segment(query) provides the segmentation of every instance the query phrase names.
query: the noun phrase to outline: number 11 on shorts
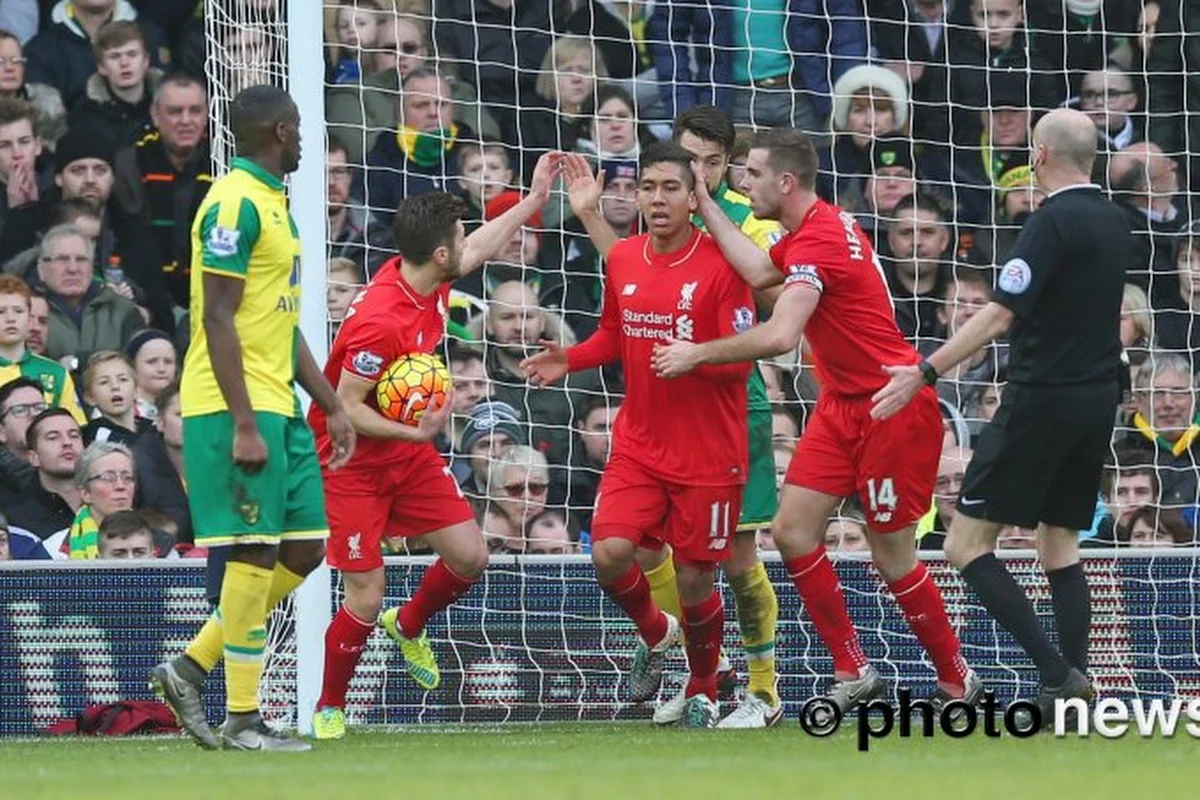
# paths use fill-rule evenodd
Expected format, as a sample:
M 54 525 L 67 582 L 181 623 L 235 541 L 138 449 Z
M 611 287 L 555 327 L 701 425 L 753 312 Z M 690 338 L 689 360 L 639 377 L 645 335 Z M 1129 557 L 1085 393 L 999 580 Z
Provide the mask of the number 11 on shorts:
M 710 507 L 710 550 L 722 550 L 727 546 L 730 535 L 730 520 L 731 502 L 713 502 Z
M 890 522 L 898 502 L 892 477 L 886 477 L 881 479 L 869 478 L 866 483 L 867 489 L 869 510 L 875 522 L 882 523 Z

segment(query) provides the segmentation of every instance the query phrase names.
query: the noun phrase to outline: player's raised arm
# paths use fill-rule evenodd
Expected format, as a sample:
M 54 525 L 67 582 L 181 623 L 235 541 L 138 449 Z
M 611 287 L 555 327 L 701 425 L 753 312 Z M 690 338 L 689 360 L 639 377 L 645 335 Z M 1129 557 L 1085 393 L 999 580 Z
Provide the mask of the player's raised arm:
M 327 420 L 327 428 L 333 447 L 333 457 L 329 465 L 331 469 L 338 469 L 349 461 L 353 454 L 355 443 L 355 431 L 344 409 L 341 401 L 317 364 L 302 332 L 297 329 L 297 359 L 296 380 L 325 413 Z
M 724 364 L 749 361 L 776 356 L 794 349 L 798 346 L 809 318 L 817 306 L 821 295 L 816 289 L 800 285 L 783 292 L 777 300 L 773 314 L 768 321 L 738 335 L 697 344 L 677 341 L 656 346 L 652 361 L 656 373 L 663 378 L 679 377 L 703 365 Z
M 506 243 L 510 241 L 523 224 L 546 204 L 554 181 L 561 172 L 564 154 L 558 151 L 553 151 L 543 155 L 538 161 L 531 181 L 529 193 L 517 204 L 500 216 L 486 223 L 465 239 L 459 275 L 466 275 L 477 269 L 486 261 L 494 257 Z
M 768 253 L 764 251 L 731 220 L 707 191 L 701 166 L 694 164 L 693 169 L 697 175 L 695 193 L 698 205 L 697 212 L 701 217 L 709 234 L 716 240 L 722 251 L 742 280 L 756 290 L 768 289 L 782 282 L 783 277 L 773 264 Z
M 584 157 L 577 153 L 569 153 L 564 156 L 563 173 L 570 206 L 584 227 L 602 259 L 607 259 L 612 248 L 620 239 L 609 223 L 604 219 L 599 207 L 604 188 L 604 171 L 593 175 L 590 165 Z
M 375 389 L 377 380 L 366 379 L 343 368 L 338 384 L 337 394 L 355 431 L 364 436 L 382 439 L 397 439 L 415 443 L 431 441 L 443 429 L 452 409 L 452 391 L 448 393 L 441 407 L 431 406 L 423 415 L 416 426 L 407 425 L 384 417 L 379 411 L 368 404 L 367 399 Z

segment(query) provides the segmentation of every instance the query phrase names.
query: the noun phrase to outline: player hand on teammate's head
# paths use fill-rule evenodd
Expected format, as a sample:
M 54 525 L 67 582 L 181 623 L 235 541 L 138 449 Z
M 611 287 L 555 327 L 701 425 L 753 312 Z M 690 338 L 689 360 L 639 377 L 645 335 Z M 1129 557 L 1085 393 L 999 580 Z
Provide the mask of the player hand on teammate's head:
M 422 441 L 432 441 L 446 426 L 453 408 L 453 387 L 447 391 L 442 404 L 437 406 L 436 399 L 422 415 L 417 426 L 418 435 Z
M 542 352 L 521 361 L 519 366 L 525 373 L 528 379 L 533 385 L 541 387 L 554 383 L 566 376 L 569 371 L 569 365 L 566 349 L 552 341 L 543 340 L 538 343 L 543 348 Z
M 672 339 L 667 339 L 665 344 L 655 344 L 652 356 L 652 365 L 658 377 L 667 379 L 683 376 L 701 364 L 699 346 L 693 343 L 677 341 Z
M 692 160 L 691 165 L 692 171 L 695 177 L 695 186 L 693 191 L 698 200 L 708 197 L 709 195 L 703 163 L 698 160 Z
M 554 180 L 562 173 L 565 154 L 560 151 L 551 151 L 542 155 L 537 162 L 530 184 L 530 193 L 544 202 L 548 199 Z
M 572 210 L 578 215 L 591 211 L 597 211 L 604 188 L 604 171 L 593 174 L 590 163 L 579 153 L 569 153 L 564 156 L 562 172 Z

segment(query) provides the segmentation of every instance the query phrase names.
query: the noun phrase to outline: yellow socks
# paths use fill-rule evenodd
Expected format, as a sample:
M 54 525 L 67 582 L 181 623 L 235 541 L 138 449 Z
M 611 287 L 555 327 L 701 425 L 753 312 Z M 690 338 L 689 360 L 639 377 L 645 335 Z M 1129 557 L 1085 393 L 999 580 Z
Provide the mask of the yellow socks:
M 224 647 L 227 708 L 230 713 L 247 713 L 258 710 L 258 690 L 261 677 L 267 635 L 266 631 L 267 599 L 270 592 L 273 574 L 271 570 L 231 560 L 226 567 L 220 600 L 220 618 L 224 633 Z
M 778 614 L 778 601 L 763 564 L 760 562 L 744 574 L 728 577 L 734 595 L 740 635 L 748 660 L 749 676 L 747 690 L 774 703 L 779 703 L 776 691 L 775 637 Z
M 206 673 L 211 672 L 221 658 L 224 645 L 224 634 L 219 607 L 213 613 L 184 652 Z M 282 564 L 277 562 L 272 573 L 272 579 L 266 605 L 268 614 L 283 599 L 302 584 L 305 578 L 292 571 Z

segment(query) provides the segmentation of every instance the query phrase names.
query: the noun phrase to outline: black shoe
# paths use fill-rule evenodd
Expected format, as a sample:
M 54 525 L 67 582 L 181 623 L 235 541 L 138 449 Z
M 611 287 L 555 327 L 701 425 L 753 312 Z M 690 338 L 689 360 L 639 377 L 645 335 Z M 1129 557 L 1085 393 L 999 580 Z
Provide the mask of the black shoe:
M 1058 700 L 1080 699 L 1090 703 L 1097 696 L 1095 690 L 1088 678 L 1075 668 L 1071 668 L 1062 684 L 1057 687 L 1044 686 L 1035 700 L 1041 714 L 1043 729 L 1053 728 L 1055 720 L 1055 707 Z M 1069 728 L 1074 724 L 1074 711 L 1068 708 L 1066 723 Z

